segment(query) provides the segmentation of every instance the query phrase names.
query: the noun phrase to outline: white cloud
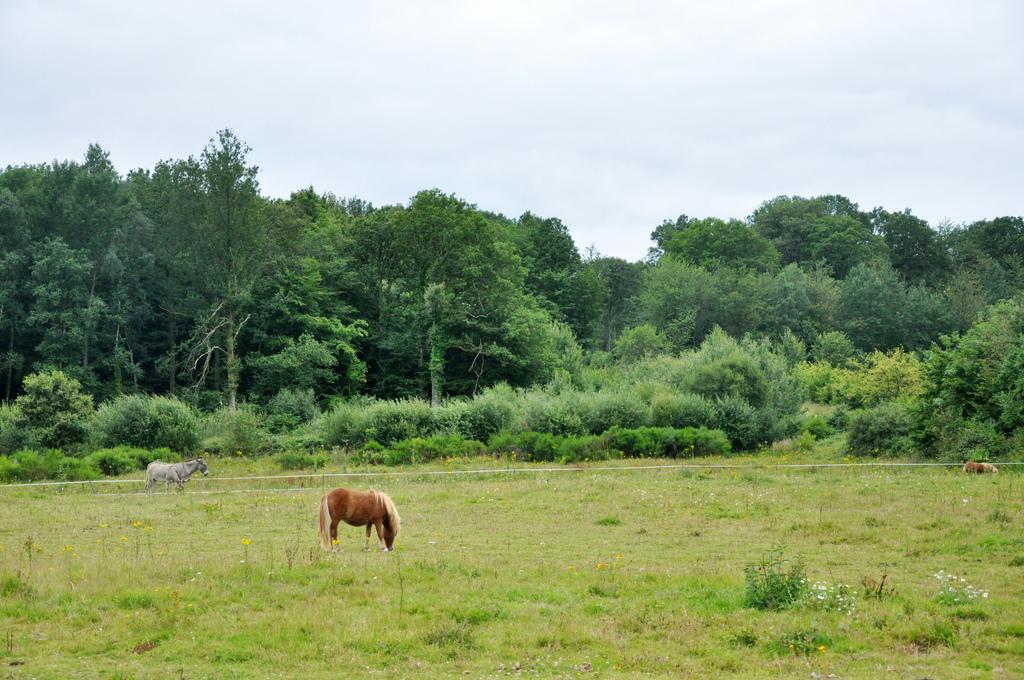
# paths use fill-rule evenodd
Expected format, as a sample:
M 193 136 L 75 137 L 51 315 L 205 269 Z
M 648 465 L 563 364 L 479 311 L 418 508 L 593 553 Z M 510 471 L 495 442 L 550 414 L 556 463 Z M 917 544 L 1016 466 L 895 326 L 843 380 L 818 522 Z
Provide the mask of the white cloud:
M 601 251 L 631 258 L 643 257 L 652 227 L 676 214 L 744 216 L 775 194 L 843 193 L 867 207 L 911 208 L 933 222 L 1020 213 L 1024 133 L 1024 49 L 1017 37 L 1024 15 L 1015 2 L 659 2 L 539 2 L 211 3 L 199 2 L 47 4 L 7 0 L 0 8 L 0 165 L 81 156 L 90 140 L 104 144 L 122 170 L 197 153 L 217 128 L 230 126 L 253 147 L 265 193 L 278 196 L 307 185 L 380 203 L 402 202 L 419 189 L 435 186 L 511 216 L 527 210 L 564 219 L 581 247 L 595 242 Z

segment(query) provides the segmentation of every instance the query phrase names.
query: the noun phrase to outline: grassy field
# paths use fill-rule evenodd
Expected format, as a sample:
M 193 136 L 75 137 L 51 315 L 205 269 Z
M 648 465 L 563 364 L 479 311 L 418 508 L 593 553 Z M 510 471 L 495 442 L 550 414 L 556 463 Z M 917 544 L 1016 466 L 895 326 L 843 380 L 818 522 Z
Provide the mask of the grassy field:
M 362 552 L 362 529 L 346 528 L 337 555 L 320 552 L 314 535 L 320 480 L 248 483 L 217 480 L 250 468 L 214 461 L 211 478 L 192 481 L 186 495 L 124 496 L 46 489 L 0 489 L 0 677 L 184 677 L 324 677 L 679 676 L 904 678 L 1024 677 L 1024 493 L 1019 474 L 971 477 L 946 469 L 722 469 L 508 473 L 479 476 L 416 476 L 346 480 L 345 485 L 387 489 L 402 513 L 403 527 L 394 553 Z M 775 547 L 804 563 L 808 581 L 852 586 L 853 611 L 820 608 L 808 600 L 778 613 L 745 607 L 744 567 Z M 978 593 L 940 596 L 939 570 L 964 578 Z M 866 597 L 861 579 L 882 579 L 895 590 Z M 265 491 L 231 493 L 261 485 Z

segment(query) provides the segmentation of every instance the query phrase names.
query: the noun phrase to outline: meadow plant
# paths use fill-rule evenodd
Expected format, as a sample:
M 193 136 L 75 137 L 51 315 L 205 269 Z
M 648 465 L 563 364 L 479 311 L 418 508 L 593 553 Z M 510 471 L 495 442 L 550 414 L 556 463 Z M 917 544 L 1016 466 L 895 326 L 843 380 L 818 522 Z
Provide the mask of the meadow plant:
M 745 569 L 746 590 L 744 602 L 745 606 L 757 609 L 776 611 L 788 608 L 804 598 L 808 592 L 808 585 L 803 566 L 799 561 L 791 563 L 783 559 L 781 549 L 775 548 L 758 562 L 747 565 Z
M 965 578 L 941 570 L 933 576 L 938 581 L 940 588 L 935 598 L 939 603 L 947 605 L 959 605 L 976 600 L 989 598 L 989 592 L 971 585 Z
M 813 608 L 831 612 L 839 612 L 850 614 L 854 611 L 856 604 L 856 595 L 849 585 L 841 583 L 814 582 L 809 587 L 807 599 L 809 605 Z

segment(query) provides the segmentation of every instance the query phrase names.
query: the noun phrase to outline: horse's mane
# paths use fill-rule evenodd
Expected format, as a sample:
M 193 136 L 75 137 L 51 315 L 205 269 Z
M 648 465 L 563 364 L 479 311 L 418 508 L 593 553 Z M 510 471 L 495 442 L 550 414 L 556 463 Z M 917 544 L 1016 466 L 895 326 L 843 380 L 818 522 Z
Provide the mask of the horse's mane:
M 379 502 L 383 505 L 386 512 L 388 521 L 391 525 L 391 529 L 396 536 L 400 530 L 401 519 L 390 497 L 385 492 L 375 491 Z

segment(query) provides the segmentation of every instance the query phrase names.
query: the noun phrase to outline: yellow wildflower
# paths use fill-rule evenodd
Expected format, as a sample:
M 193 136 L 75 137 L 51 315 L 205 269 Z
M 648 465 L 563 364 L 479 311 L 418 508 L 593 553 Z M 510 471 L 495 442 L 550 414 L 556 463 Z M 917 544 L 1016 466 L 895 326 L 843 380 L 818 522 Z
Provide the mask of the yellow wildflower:
M 251 540 L 247 537 L 246 537 L 241 540 L 242 545 L 247 546 L 251 544 Z

